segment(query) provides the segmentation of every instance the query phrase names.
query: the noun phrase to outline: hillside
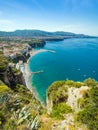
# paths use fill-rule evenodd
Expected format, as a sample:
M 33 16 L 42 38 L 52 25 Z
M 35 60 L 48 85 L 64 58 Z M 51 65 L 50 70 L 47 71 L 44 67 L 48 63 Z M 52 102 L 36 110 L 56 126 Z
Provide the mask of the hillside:
M 47 93 L 47 111 L 51 118 L 56 119 L 54 120 L 59 120 L 54 127 L 54 129 L 52 130 L 98 130 L 98 82 L 93 79 L 89 79 L 91 78 L 87 79 L 83 82 L 75 82 L 71 80 L 63 81 L 59 81 L 55 82 L 48 88 Z
M 79 38 L 84 37 L 92 37 L 87 35 L 81 34 L 77 34 L 69 32 L 58 31 L 56 32 L 50 32 L 39 30 L 15 30 L 17 31 L 10 32 L 0 31 L 0 37 L 38 37 L 36 38 L 40 37 L 41 39 L 41 37 L 45 38 L 52 37 L 56 38 L 57 37 L 67 38 L 72 37 L 81 37 Z
M 47 91 L 47 104 L 46 108 L 42 106 L 40 102 L 36 99 L 32 92 L 30 92 L 27 88 L 22 85 L 18 85 L 14 88 L 12 89 L 10 88 L 0 81 L 0 130 L 98 130 L 98 120 L 97 115 L 98 111 L 97 106 L 98 108 L 98 82 L 92 79 L 88 79 L 83 82 L 85 83 L 80 83 L 72 81 L 58 81 L 52 84 Z

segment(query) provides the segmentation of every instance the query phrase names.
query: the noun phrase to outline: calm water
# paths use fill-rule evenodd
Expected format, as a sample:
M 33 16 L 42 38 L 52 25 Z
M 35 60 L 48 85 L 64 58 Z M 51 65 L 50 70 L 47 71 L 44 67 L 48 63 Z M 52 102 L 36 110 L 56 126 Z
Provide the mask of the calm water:
M 57 42 L 47 42 L 46 46 L 43 48 L 47 49 L 54 50 L 56 51 L 56 55 L 55 53 L 46 52 L 42 52 L 36 55 L 32 58 L 31 59 L 29 64 L 31 71 L 36 71 L 43 70 L 44 72 L 39 74 L 35 74 L 31 79 L 32 85 L 35 86 L 36 89 L 41 100 L 45 101 L 46 95 L 46 91 L 49 85 L 51 85 L 52 82 L 59 80 L 64 80 L 69 79 L 77 81 L 82 81 L 85 79 L 90 77 L 95 79 L 98 80 L 98 39 L 93 38 L 91 39 L 68 39 L 63 41 Z

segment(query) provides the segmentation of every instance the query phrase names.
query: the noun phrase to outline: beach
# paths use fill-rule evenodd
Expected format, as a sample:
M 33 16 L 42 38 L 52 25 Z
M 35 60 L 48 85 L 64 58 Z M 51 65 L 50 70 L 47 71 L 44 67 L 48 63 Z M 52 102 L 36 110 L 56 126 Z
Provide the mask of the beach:
M 30 79 L 33 73 L 31 72 L 28 65 L 31 58 L 37 54 L 42 52 L 46 52 L 48 50 L 42 49 L 38 50 L 34 50 L 30 53 L 30 57 L 27 62 L 28 63 L 24 63 L 24 70 L 23 74 L 27 88 L 31 91 L 33 90 L 33 88 L 31 84 Z
M 33 76 L 35 74 L 41 73 L 44 71 L 40 70 L 42 71 L 32 72 L 29 67 L 29 63 L 30 59 L 39 53 L 44 52 L 57 53 L 55 51 L 51 50 L 43 49 L 35 50 L 33 49 L 30 53 L 30 57 L 27 61 L 27 63 L 24 63 L 24 69 L 23 74 L 25 81 L 25 83 L 28 89 L 32 92 L 33 92 L 34 96 L 43 104 L 42 100 L 41 102 L 40 99 L 38 96 L 38 94 L 35 87 L 33 85 L 32 87 L 31 80 L 31 76 Z
M 38 95 L 34 86 L 32 86 L 31 81 L 31 79 L 30 81 L 32 74 L 33 76 L 33 72 L 31 72 L 29 66 L 28 66 L 30 59 L 34 56 L 39 53 L 48 51 L 49 50 L 41 49 L 39 50 L 34 50 L 30 53 L 30 57 L 27 62 L 28 63 L 24 63 L 24 69 L 23 74 L 25 81 L 25 83 L 28 89 L 32 92 L 33 92 L 34 96 L 39 100 L 40 100 L 38 97 Z
M 30 56 L 30 57 L 27 62 L 28 64 L 30 60 L 33 56 L 34 56 L 39 53 L 48 51 L 49 50 L 41 49 L 39 50 L 35 50 L 31 51 Z

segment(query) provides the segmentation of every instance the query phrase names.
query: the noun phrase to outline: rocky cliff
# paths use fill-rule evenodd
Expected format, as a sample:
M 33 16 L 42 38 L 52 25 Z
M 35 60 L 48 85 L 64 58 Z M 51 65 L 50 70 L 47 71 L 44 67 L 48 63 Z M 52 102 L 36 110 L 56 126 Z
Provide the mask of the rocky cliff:
M 98 104 L 96 101 L 98 101 L 98 82 L 97 82 L 93 79 L 88 79 L 83 82 L 75 82 L 71 80 L 63 81 L 58 81 L 54 83 L 48 88 L 47 93 L 47 112 L 54 120 L 55 118 L 55 123 L 52 124 L 52 130 L 90 130 L 94 129 L 97 130 L 98 127 L 97 122 L 98 120 L 96 115 L 94 114 L 98 112 L 97 106 Z M 93 97 L 95 101 L 93 102 L 92 103 Z M 96 97 L 95 95 L 96 92 Z M 91 118 L 88 117 L 90 116 Z
M 23 75 L 21 72 L 19 72 L 16 74 L 15 74 L 10 66 L 6 66 L 6 69 L 2 72 L 0 72 L 0 79 L 7 85 L 12 88 L 15 88 L 17 84 L 21 84 L 25 85 L 25 83 Z

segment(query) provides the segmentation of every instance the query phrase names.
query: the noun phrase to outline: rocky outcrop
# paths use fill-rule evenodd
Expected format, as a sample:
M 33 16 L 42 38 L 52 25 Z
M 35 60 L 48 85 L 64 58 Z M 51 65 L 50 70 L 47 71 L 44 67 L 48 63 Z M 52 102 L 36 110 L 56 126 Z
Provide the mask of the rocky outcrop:
M 56 82 L 49 87 L 51 88 L 48 88 L 47 95 L 47 113 L 52 116 L 58 120 L 58 118 L 61 120 L 57 121 L 56 121 L 51 125 L 52 129 L 53 130 L 80 130 L 84 129 L 86 130 L 87 126 L 88 125 L 82 125 L 78 126 L 76 121 L 75 118 L 75 117 L 77 114 L 81 109 L 80 105 L 79 104 L 79 99 L 83 99 L 85 94 L 86 94 L 89 89 L 89 87 L 85 85 L 83 87 L 83 83 L 79 84 L 79 82 L 74 82 L 70 81 L 64 82 L 65 81 L 61 82 Z M 69 107 L 71 107 L 72 111 L 69 111 L 68 113 Z M 69 106 L 66 106 L 67 104 Z M 73 87 L 72 85 L 73 82 Z M 64 105 L 65 103 L 66 105 Z
M 7 85 L 12 88 L 16 87 L 17 84 L 24 84 L 25 86 L 25 83 L 24 78 L 22 73 L 20 71 L 19 73 L 15 75 L 11 67 L 9 66 L 7 66 L 6 70 L 4 72 L 0 73 L 0 79 Z
M 36 40 L 33 40 L 29 42 L 29 45 L 33 48 L 40 47 L 44 47 L 46 43 L 45 40 L 41 40 L 40 39 Z
M 29 52 L 25 52 L 21 54 L 16 54 L 16 56 L 11 60 L 15 63 L 18 63 L 20 60 L 24 62 L 28 62 L 27 61 L 30 56 Z
M 49 99 L 48 96 L 46 100 L 47 106 L 47 112 L 49 115 L 52 111 L 53 103 L 52 99 Z
M 81 86 L 80 88 L 76 88 L 74 87 L 68 88 L 68 97 L 67 104 L 71 106 L 71 108 L 72 108 L 76 111 L 80 110 L 79 109 L 78 103 L 78 99 L 82 98 L 85 92 L 88 92 L 86 91 L 90 88 L 87 86 Z
M 81 84 L 83 83 L 79 84 L 79 82 L 75 82 L 76 88 L 73 83 L 73 86 L 71 85 L 72 86 L 65 84 L 69 81 L 65 82 L 64 81 L 62 82 L 56 82 L 49 87 L 47 91 L 47 101 L 46 99 L 47 105 L 47 113 L 50 114 L 51 114 L 53 107 L 54 106 L 58 104 L 63 102 L 67 104 L 73 109 L 75 110 L 73 111 L 78 111 L 80 108 L 78 101 L 80 99 L 81 99 L 88 90 L 89 88 L 88 86 L 84 86 Z M 82 86 L 79 86 L 77 89 L 77 85 L 80 85 Z

